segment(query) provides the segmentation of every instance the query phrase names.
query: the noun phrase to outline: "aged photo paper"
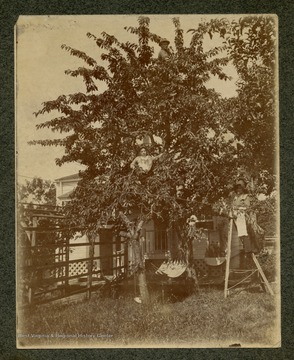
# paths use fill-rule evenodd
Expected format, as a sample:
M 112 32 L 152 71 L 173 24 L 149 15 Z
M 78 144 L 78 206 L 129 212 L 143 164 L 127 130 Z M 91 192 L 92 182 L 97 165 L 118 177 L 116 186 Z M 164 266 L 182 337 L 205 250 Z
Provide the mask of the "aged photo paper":
M 261 14 L 183 15 L 154 15 L 20 16 L 15 26 L 15 59 L 16 219 L 17 347 L 21 349 L 40 348 L 276 348 L 281 346 L 280 299 L 279 164 L 278 73 L 278 20 L 275 15 Z

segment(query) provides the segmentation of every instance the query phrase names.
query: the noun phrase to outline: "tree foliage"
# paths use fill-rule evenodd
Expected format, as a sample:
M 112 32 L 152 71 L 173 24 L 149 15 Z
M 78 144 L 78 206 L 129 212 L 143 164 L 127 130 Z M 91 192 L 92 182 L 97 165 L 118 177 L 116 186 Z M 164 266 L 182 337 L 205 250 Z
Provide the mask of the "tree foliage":
M 102 51 L 101 61 L 95 60 L 83 52 L 64 45 L 63 49 L 84 61 L 86 65 L 75 70 L 66 70 L 68 76 L 81 77 L 85 85 L 85 92 L 59 96 L 56 100 L 45 102 L 35 116 L 57 110 L 61 115 L 47 122 L 38 124 L 37 129 L 45 128 L 68 134 L 64 138 L 55 140 L 31 141 L 35 144 L 64 146 L 64 157 L 56 160 L 59 165 L 69 162 L 78 162 L 86 166 L 69 208 L 71 215 L 79 219 L 79 224 L 95 230 L 104 222 L 120 219 L 119 213 L 130 215 L 136 210 L 140 219 L 156 218 L 165 220 L 171 225 L 184 226 L 187 218 L 192 214 L 201 215 L 209 212 L 211 203 L 228 192 L 227 186 L 238 174 L 240 168 L 254 169 L 254 174 L 264 184 L 274 173 L 272 162 L 275 146 L 275 96 L 274 92 L 275 70 L 274 23 L 270 17 L 245 17 L 238 22 L 230 22 L 225 19 L 215 19 L 190 30 L 191 42 L 185 45 L 179 18 L 173 19 L 175 29 L 174 46 L 168 59 L 157 60 L 152 44 L 160 43 L 161 37 L 150 32 L 148 17 L 138 17 L 138 27 L 125 27 L 126 31 L 138 36 L 137 43 L 123 42 L 103 32 L 99 38 L 92 34 L 87 34 Z M 207 82 L 213 75 L 225 81 L 229 79 L 223 69 L 229 62 L 233 63 L 239 74 L 238 97 L 225 100 L 215 91 L 206 87 Z M 151 172 L 144 174 L 137 169 L 131 170 L 130 165 L 144 140 L 149 139 L 148 151 L 152 156 L 162 152 L 161 158 L 154 162 Z M 224 43 L 205 52 L 203 44 L 207 35 L 211 38 L 219 35 Z M 106 90 L 100 91 L 101 82 L 106 85 Z
M 38 177 L 34 177 L 31 181 L 26 180 L 24 184 L 18 185 L 18 198 L 19 202 L 38 204 L 55 205 L 56 203 L 56 187 L 51 181 L 42 179 Z
M 232 47 L 234 63 L 237 68 L 240 75 L 239 86 L 239 94 L 236 105 L 236 109 L 238 112 L 238 118 L 232 123 L 236 137 L 242 141 L 243 152 L 243 160 L 255 173 L 255 177 L 258 177 L 258 172 L 263 172 L 263 177 L 259 184 L 266 183 L 268 192 L 273 191 L 273 182 L 270 175 L 276 174 L 277 138 L 277 95 L 276 52 L 277 48 L 275 26 L 274 18 L 270 17 L 249 18 L 244 18 L 242 22 L 234 27 L 234 33 L 246 31 L 246 41 L 235 42 Z M 264 182 L 265 173 L 268 177 Z

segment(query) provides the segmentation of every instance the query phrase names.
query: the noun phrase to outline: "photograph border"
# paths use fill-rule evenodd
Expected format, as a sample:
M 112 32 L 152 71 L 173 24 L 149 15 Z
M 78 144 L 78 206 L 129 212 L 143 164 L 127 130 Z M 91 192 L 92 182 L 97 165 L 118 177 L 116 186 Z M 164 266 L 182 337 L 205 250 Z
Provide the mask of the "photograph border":
M 226 1 L 188 1 L 184 3 L 177 1 L 167 3 L 156 1 L 150 3 L 137 1 L 122 1 L 102 2 L 84 1 L 82 4 L 74 0 L 70 4 L 64 1 L 51 1 L 49 5 L 44 1 L 26 1 L 25 4 L 18 1 L 11 1 L 7 3 L 1 0 L 3 9 L 1 16 L 1 23 L 4 27 L 0 31 L 2 40 L 0 44 L 1 50 L 0 64 L 2 89 L 1 96 L 2 145 L 1 166 L 4 175 L 1 179 L 2 235 L 2 241 L 1 266 L 4 288 L 1 294 L 1 306 L 3 310 L 1 344 L 7 359 L 31 359 L 35 358 L 44 359 L 61 355 L 62 358 L 85 357 L 90 353 L 96 357 L 106 358 L 116 355 L 128 357 L 135 356 L 145 357 L 156 356 L 162 359 L 172 356 L 182 357 L 200 355 L 210 358 L 215 358 L 217 351 L 217 358 L 225 358 L 232 350 L 237 357 L 257 355 L 261 356 L 264 351 L 273 351 L 272 356 L 279 358 L 290 354 L 293 329 L 293 322 L 291 316 L 293 287 L 292 270 L 292 256 L 293 246 L 291 240 L 293 233 L 291 219 L 292 200 L 290 195 L 292 187 L 293 145 L 291 138 L 293 130 L 291 121 L 293 85 L 290 80 L 293 79 L 293 36 L 293 13 L 294 7 L 291 1 L 286 1 L 281 4 L 277 1 L 264 1 L 257 5 L 255 1 L 235 1 L 233 5 Z M 282 307 L 282 348 L 276 349 L 157 349 L 156 353 L 151 349 L 104 349 L 72 350 L 68 355 L 65 350 L 16 350 L 15 327 L 15 251 L 14 247 L 15 229 L 15 207 L 14 184 L 15 180 L 14 115 L 14 26 L 19 15 L 42 15 L 127 14 L 142 14 L 212 14 L 247 13 L 256 14 L 268 13 L 277 14 L 279 18 L 279 55 L 280 63 L 279 67 L 280 109 L 280 201 L 283 206 L 280 211 L 281 217 L 281 270 L 282 278 L 281 285 Z

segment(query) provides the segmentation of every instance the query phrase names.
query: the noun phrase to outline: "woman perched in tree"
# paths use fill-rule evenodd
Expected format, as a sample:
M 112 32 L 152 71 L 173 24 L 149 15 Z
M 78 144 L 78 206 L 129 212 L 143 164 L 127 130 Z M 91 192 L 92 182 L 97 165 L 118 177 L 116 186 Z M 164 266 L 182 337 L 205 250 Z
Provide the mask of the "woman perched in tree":
M 147 154 L 147 151 L 145 147 L 142 147 L 140 151 L 138 156 L 134 159 L 130 165 L 130 166 L 133 170 L 137 165 L 143 172 L 147 173 L 151 170 L 153 163 L 153 161 L 161 157 L 163 155 L 161 154 L 160 154 L 156 156 L 151 156 Z
M 170 57 L 171 54 L 169 49 L 168 47 L 170 43 L 167 39 L 162 39 L 159 44 L 161 48 L 161 49 L 158 55 L 158 59 L 163 60 L 164 60 Z

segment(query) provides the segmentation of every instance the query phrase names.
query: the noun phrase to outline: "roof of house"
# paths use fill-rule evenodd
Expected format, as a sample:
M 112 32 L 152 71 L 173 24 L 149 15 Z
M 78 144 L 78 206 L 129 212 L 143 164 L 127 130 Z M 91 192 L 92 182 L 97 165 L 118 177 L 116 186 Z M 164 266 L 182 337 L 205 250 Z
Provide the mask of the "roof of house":
M 56 179 L 55 180 L 56 182 L 63 181 L 77 180 L 81 180 L 80 179 L 79 173 L 75 173 L 77 174 L 74 174 L 63 177 Z
M 71 191 L 69 191 L 59 196 L 58 195 L 58 199 L 62 200 L 69 199 L 70 199 L 70 195 L 74 192 L 73 191 L 72 189 Z

